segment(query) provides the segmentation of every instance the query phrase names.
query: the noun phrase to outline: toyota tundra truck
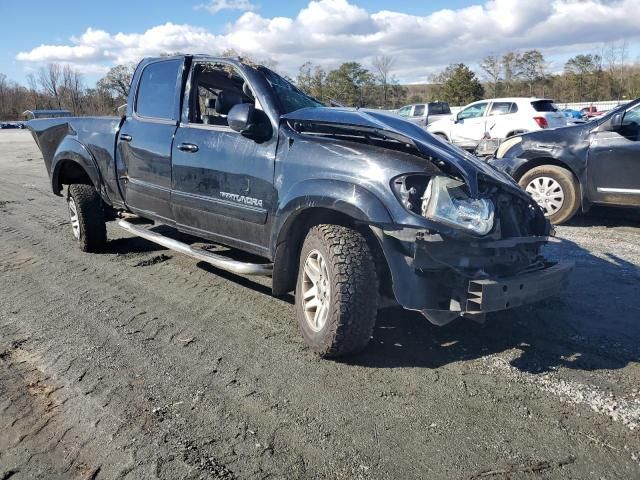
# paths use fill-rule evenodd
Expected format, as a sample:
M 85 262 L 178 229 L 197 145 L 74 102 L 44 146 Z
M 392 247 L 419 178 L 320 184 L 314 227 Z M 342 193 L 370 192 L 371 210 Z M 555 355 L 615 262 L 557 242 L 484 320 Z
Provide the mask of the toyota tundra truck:
M 274 296 L 294 291 L 297 324 L 307 346 L 322 357 L 336 357 L 360 351 L 370 340 L 381 301 L 388 297 L 406 309 L 416 311 L 438 326 L 460 317 L 483 320 L 486 313 L 513 308 L 554 295 L 567 283 L 572 264 L 547 262 L 540 250 L 550 239 L 551 228 L 538 204 L 508 176 L 396 115 L 358 109 L 328 108 L 270 69 L 243 60 L 195 55 L 143 59 L 133 75 L 128 102 L 121 117 L 39 119 L 27 123 L 42 153 L 54 193 L 67 201 L 72 235 L 83 252 L 108 249 L 105 221 L 115 221 L 125 231 L 239 275 L 270 275 Z M 182 242 L 167 233 L 174 230 L 250 253 L 258 260 L 250 264 Z

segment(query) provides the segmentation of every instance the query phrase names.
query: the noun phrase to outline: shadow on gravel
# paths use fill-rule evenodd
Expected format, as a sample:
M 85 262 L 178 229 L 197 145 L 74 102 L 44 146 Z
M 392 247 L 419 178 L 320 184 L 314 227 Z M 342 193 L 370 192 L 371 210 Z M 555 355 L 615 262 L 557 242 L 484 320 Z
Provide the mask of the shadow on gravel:
M 523 372 L 539 373 L 560 367 L 586 371 L 624 368 L 628 363 L 640 361 L 640 267 L 611 254 L 604 258 L 597 257 L 573 242 L 564 241 L 546 246 L 545 253 L 550 259 L 575 261 L 576 265 L 569 288 L 564 295 L 536 304 L 509 311 L 489 314 L 483 326 L 468 320 L 459 319 L 444 327 L 435 327 L 420 315 L 397 308 L 382 310 L 379 314 L 373 337 L 367 349 L 360 355 L 347 359 L 345 363 L 376 368 L 413 367 L 435 368 L 449 363 L 474 359 L 514 349 L 522 351 L 510 364 Z
M 640 362 L 640 267 L 610 252 L 602 259 L 573 242 L 565 240 L 545 247 L 545 254 L 549 259 L 573 261 L 576 265 L 568 290 L 562 295 L 537 304 L 490 315 L 483 326 L 469 320 L 459 319 L 444 327 L 435 327 L 420 315 L 396 307 L 380 310 L 372 340 L 362 354 L 342 360 L 343 363 L 375 368 L 415 367 L 434 368 L 454 362 L 470 360 L 515 349 L 522 352 L 511 364 L 523 372 L 538 373 L 561 367 L 587 371 L 624 368 L 629 362 Z M 238 260 L 254 262 L 265 261 L 253 255 L 208 244 L 203 244 L 201 239 L 177 232 L 167 227 L 159 226 L 153 230 L 181 241 L 214 251 L 223 250 L 225 255 Z M 144 239 L 133 237 L 109 241 L 107 253 L 140 253 L 166 250 Z M 201 261 L 198 267 L 235 283 L 241 288 L 249 288 L 266 295 L 271 295 L 271 286 L 221 270 Z M 573 221 L 573 226 L 612 226 L 633 228 L 635 220 L 620 217 L 589 215 Z M 287 295 L 280 300 L 293 304 L 293 296 Z M 595 230 L 594 235 L 602 233 Z
M 595 226 L 608 228 L 619 227 L 640 227 L 640 209 L 626 208 L 619 208 L 599 206 L 595 206 L 586 214 L 578 214 L 566 224 L 567 226 L 584 227 L 591 227 Z

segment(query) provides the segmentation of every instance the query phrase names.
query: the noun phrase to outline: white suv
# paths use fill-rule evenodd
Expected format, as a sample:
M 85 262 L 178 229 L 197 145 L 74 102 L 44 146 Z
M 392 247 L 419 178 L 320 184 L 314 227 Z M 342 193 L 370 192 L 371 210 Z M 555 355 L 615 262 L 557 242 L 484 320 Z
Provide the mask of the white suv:
M 548 128 L 562 127 L 567 125 L 566 119 L 550 99 L 516 97 L 482 100 L 469 104 L 457 113 L 448 118 L 431 123 L 427 129 L 430 133 L 437 135 L 465 149 L 474 150 L 482 139 L 491 138 L 505 139 L 516 134 Z

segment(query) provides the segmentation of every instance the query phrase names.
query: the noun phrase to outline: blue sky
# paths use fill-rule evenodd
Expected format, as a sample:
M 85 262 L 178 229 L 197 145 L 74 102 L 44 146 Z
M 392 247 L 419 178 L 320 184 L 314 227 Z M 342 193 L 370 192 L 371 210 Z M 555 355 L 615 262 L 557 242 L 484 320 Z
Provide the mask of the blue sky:
M 129 1 L 111 0 L 107 2 L 32 0 L 27 2 L 1 0 L 0 5 L 0 72 L 17 81 L 23 81 L 27 73 L 50 61 L 70 64 L 84 73 L 88 84 L 95 82 L 109 66 L 126 61 L 135 62 L 142 56 L 158 54 L 162 50 L 212 52 L 232 48 L 257 58 L 274 60 L 285 73 L 293 74 L 305 59 L 330 67 L 353 58 L 367 65 L 375 55 L 386 54 L 396 58 L 396 74 L 402 81 L 424 81 L 429 74 L 450 63 L 461 61 L 474 66 L 486 54 L 499 54 L 509 49 L 541 48 L 550 60 L 552 69 L 560 69 L 565 59 L 576 53 L 597 53 L 604 45 L 628 43 L 628 60 L 635 60 L 639 51 L 640 25 L 635 18 L 640 0 L 488 0 L 484 1 L 338 0 L 299 1 L 236 0 Z

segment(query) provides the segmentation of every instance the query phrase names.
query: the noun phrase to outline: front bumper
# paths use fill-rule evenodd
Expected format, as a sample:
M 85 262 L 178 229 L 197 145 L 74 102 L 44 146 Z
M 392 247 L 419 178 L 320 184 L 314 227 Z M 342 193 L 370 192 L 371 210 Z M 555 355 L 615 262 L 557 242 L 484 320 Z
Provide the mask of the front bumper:
M 554 295 L 567 286 L 570 274 L 574 266 L 573 262 L 563 262 L 548 266 L 541 270 L 505 278 L 469 280 L 465 309 L 469 313 L 484 313 L 508 309 L 535 302 Z
M 574 265 L 570 262 L 552 263 L 544 262 L 538 251 L 539 247 L 548 241 L 549 237 L 526 237 L 478 243 L 455 242 L 433 234 L 429 239 L 410 231 L 401 233 L 385 231 L 373 228 L 374 232 L 379 239 L 391 273 L 393 293 L 397 302 L 406 309 L 420 312 L 431 322 L 437 325 L 444 325 L 461 316 L 480 320 L 486 313 L 509 309 L 536 302 L 559 293 L 567 286 Z

